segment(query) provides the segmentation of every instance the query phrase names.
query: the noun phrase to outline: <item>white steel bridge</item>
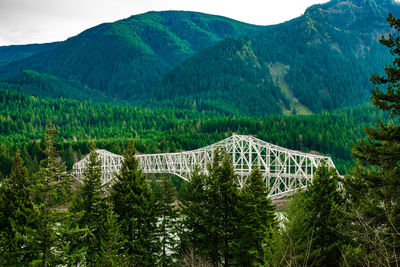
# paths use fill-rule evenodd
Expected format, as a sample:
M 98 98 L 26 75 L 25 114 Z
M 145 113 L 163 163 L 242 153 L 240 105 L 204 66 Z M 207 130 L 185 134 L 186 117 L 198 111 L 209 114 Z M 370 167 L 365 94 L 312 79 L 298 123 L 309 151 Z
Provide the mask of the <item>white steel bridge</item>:
M 189 181 L 195 166 L 199 166 L 207 174 L 207 164 L 212 162 L 214 152 L 217 148 L 227 153 L 230 157 L 235 171 L 238 176 L 239 187 L 245 185 L 247 178 L 255 166 L 258 166 L 263 174 L 266 187 L 270 188 L 269 196 L 274 199 L 282 197 L 300 188 L 305 188 L 308 183 L 312 181 L 315 169 L 324 162 L 329 167 L 336 168 L 330 157 L 312 154 L 291 150 L 268 143 L 252 136 L 242 135 L 232 135 L 232 136 L 214 144 L 194 150 L 174 153 L 148 154 L 135 155 L 140 161 L 140 167 L 144 173 L 170 173 Z M 102 177 L 103 183 L 109 183 L 120 168 L 123 160 L 123 156 L 117 155 L 104 150 L 97 150 L 102 161 Z M 80 161 L 74 164 L 72 174 L 80 181 L 82 177 L 83 170 L 88 159 L 88 155 Z

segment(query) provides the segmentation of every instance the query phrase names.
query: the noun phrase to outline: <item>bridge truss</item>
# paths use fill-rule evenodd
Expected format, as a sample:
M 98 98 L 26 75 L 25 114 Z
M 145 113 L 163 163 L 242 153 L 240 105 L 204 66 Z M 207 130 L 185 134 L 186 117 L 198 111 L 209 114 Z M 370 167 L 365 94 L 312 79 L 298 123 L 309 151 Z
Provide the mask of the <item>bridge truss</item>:
M 288 149 L 274 145 L 251 136 L 243 135 L 233 135 L 219 142 L 196 150 L 173 153 L 147 154 L 136 155 L 140 162 L 140 167 L 144 173 L 170 173 L 189 181 L 194 169 L 197 164 L 207 175 L 207 164 L 212 162 L 215 149 L 227 152 L 231 159 L 235 172 L 238 176 L 239 187 L 244 186 L 249 175 L 254 167 L 258 166 L 264 177 L 266 187 L 270 189 L 269 197 L 274 198 L 280 198 L 300 188 L 304 188 L 312 181 L 315 169 L 324 162 L 329 167 L 336 168 L 330 157 L 306 153 Z M 123 156 L 117 155 L 104 150 L 97 150 L 102 161 L 102 174 L 103 183 L 109 183 L 120 168 L 123 160 Z M 72 173 L 77 179 L 81 179 L 88 157 L 74 164 Z

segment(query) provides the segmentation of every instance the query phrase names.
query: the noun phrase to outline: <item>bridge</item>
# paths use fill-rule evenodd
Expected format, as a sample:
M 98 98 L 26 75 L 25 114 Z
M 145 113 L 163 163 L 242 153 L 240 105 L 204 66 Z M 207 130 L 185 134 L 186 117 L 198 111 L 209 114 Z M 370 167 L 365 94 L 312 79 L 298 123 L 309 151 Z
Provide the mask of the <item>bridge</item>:
M 264 177 L 266 187 L 270 189 L 269 197 L 273 199 L 280 198 L 300 188 L 304 188 L 312 181 L 315 169 L 324 162 L 329 167 L 336 168 L 330 157 L 296 151 L 277 146 L 248 135 L 235 135 L 235 134 L 219 142 L 196 150 L 173 153 L 147 154 L 140 154 L 135 156 L 139 159 L 139 165 L 144 173 L 166 173 L 173 174 L 180 177 L 185 180 L 190 181 L 190 178 L 196 165 L 200 167 L 207 175 L 207 164 L 212 162 L 214 152 L 217 148 L 221 151 L 225 152 L 230 156 L 235 172 L 238 177 L 238 182 L 240 187 L 244 186 L 249 175 L 254 167 L 258 166 Z M 114 154 L 105 150 L 99 149 L 97 151 L 102 162 L 102 180 L 103 184 L 111 182 L 115 174 L 118 173 L 124 158 L 120 155 Z M 84 168 L 89 157 L 87 156 L 73 165 L 72 175 L 81 181 Z

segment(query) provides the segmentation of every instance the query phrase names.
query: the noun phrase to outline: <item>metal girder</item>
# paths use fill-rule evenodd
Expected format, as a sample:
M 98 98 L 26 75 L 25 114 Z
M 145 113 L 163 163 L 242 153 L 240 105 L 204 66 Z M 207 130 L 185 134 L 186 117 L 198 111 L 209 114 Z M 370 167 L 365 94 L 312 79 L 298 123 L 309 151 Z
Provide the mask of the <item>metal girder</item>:
M 244 135 L 233 135 L 215 144 L 194 150 L 175 153 L 149 154 L 136 155 L 140 162 L 139 166 L 144 173 L 171 173 L 189 181 L 194 168 L 197 165 L 207 173 L 207 164 L 212 162 L 214 152 L 217 148 L 228 153 L 231 159 L 235 172 L 238 176 L 239 187 L 244 186 L 249 175 L 256 164 L 263 174 L 266 187 L 270 189 L 269 198 L 280 198 L 296 190 L 304 188 L 312 181 L 315 169 L 324 161 L 328 167 L 336 168 L 330 157 L 323 156 L 291 150 L 268 143 L 252 136 Z M 102 179 L 104 184 L 110 182 L 119 170 L 124 156 L 117 155 L 104 150 L 97 150 L 102 162 Z M 80 161 L 74 164 L 72 173 L 79 181 L 82 177 L 83 170 L 88 159 L 88 155 Z

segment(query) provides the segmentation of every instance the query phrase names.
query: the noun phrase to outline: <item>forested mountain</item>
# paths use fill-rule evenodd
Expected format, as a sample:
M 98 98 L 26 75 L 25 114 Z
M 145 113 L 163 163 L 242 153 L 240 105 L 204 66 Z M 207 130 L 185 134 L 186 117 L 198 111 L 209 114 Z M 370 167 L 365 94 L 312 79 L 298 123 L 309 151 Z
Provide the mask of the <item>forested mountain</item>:
M 103 96 L 100 92 L 81 85 L 80 82 L 64 80 L 55 76 L 40 73 L 30 70 L 26 70 L 13 77 L 0 81 L 0 90 L 5 90 L 21 92 L 29 95 L 56 98 L 70 98 L 80 100 L 82 100 L 109 101 L 108 97 Z
M 181 97 L 196 103 L 201 102 L 203 107 L 214 106 L 216 109 L 251 115 L 261 115 L 267 113 L 300 113 L 304 114 L 363 103 L 369 100 L 371 87 L 369 81 L 370 73 L 378 73 L 391 58 L 388 52 L 377 40 L 390 29 L 385 17 L 391 12 L 396 16 L 400 14 L 400 5 L 390 0 L 335 0 L 325 4 L 309 7 L 303 16 L 285 23 L 269 27 L 263 32 L 254 37 L 246 38 L 236 38 L 225 40 L 195 55 L 168 73 L 155 93 L 155 98 L 159 100 L 167 99 L 172 100 Z
M 58 45 L 58 42 L 54 42 L 52 43 L 36 44 L 20 45 L 0 46 L 0 66 L 5 65 L 8 63 L 29 57 L 35 54 L 53 49 L 54 48 Z
M 0 67 L 0 78 L 7 79 L 1 85 L 3 89 L 19 91 L 38 96 L 63 97 L 81 99 L 125 101 L 149 107 L 160 107 L 189 108 L 200 111 L 204 110 L 233 115 L 261 116 L 267 114 L 307 114 L 365 103 L 370 97 L 369 75 L 378 73 L 391 58 L 389 52 L 378 43 L 379 38 L 390 30 L 386 18 L 389 13 L 400 16 L 400 5 L 392 0 L 333 0 L 325 4 L 312 6 L 301 16 L 285 23 L 265 27 L 246 24 L 222 17 L 184 11 L 150 12 L 112 23 L 101 24 L 63 42 L 58 43 L 55 47 Z M 10 56 L 2 59 L 10 61 Z
M 112 23 L 106 23 L 85 31 L 78 35 L 60 43 L 55 49 L 14 62 L 0 68 L 0 78 L 13 77 L 27 68 L 42 73 L 46 73 L 66 79 L 79 81 L 83 85 L 100 91 L 117 99 L 128 99 L 143 98 L 162 78 L 165 73 L 173 67 L 199 51 L 214 44 L 223 39 L 234 36 L 251 35 L 261 31 L 264 27 L 246 24 L 223 17 L 191 12 L 167 11 L 169 12 L 149 12 Z

